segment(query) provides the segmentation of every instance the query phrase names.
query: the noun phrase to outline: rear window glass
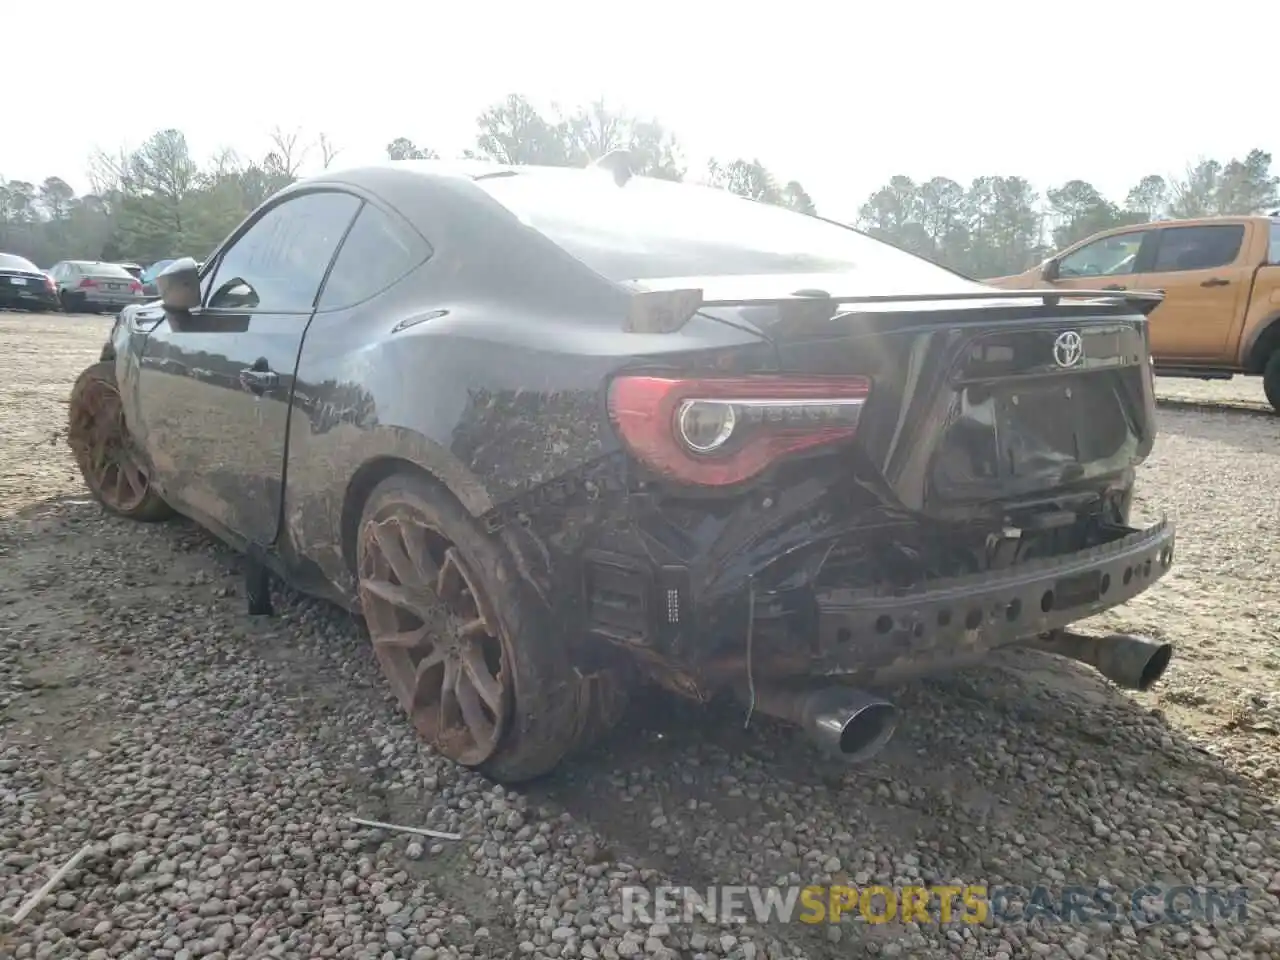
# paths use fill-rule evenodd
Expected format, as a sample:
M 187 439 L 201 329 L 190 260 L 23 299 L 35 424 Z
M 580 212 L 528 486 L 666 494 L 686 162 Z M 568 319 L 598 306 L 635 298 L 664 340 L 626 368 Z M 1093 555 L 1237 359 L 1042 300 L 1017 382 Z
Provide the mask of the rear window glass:
M 614 281 L 718 275 L 863 272 L 874 275 L 888 288 L 905 286 L 925 292 L 956 288 L 957 274 L 853 230 L 776 206 L 750 201 L 723 190 L 636 177 L 621 188 L 604 172 L 597 178 L 581 172 L 541 171 L 479 178 L 476 183 L 520 219 L 597 272 Z
M 132 279 L 131 274 L 123 267 L 117 264 L 95 263 L 82 263 L 78 265 L 80 272 L 88 276 L 99 277 L 110 277 Z
M 20 256 L 16 255 L 0 253 L 0 269 L 18 270 L 39 272 L 37 267 L 30 261 Z

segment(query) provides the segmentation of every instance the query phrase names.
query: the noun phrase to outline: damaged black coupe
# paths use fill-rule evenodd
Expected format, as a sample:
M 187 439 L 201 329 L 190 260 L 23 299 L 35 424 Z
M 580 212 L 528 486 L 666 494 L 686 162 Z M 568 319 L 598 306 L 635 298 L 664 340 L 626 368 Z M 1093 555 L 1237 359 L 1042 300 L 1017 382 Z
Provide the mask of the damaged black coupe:
M 90 489 L 110 511 L 144 521 L 185 514 L 246 554 L 250 611 L 270 613 L 269 574 L 362 613 L 389 684 L 419 731 L 445 755 L 508 782 L 539 776 L 616 720 L 635 684 L 650 680 L 695 700 L 734 693 L 752 709 L 798 723 L 836 755 L 869 757 L 890 737 L 895 708 L 864 688 L 973 663 L 1000 646 L 1035 646 L 1089 663 L 1120 685 L 1145 690 L 1164 672 L 1171 648 L 1132 636 L 1086 637 L 1068 625 L 1133 598 L 1171 567 L 1173 527 L 1129 525 L 1136 468 L 1151 452 L 1155 423 L 1146 320 L 1158 294 L 993 290 L 840 225 L 706 188 L 631 176 L 625 153 L 583 170 L 409 161 L 322 175 L 286 188 L 253 213 L 202 266 L 177 260 L 158 279 L 162 301 L 123 311 L 100 358 L 74 385 L 69 440 Z

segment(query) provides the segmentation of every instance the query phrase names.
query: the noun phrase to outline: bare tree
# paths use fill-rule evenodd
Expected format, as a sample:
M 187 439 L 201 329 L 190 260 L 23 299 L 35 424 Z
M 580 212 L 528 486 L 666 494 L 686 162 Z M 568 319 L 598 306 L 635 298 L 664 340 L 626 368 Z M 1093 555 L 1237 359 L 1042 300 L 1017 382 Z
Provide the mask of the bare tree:
M 299 170 L 304 162 L 310 147 L 307 143 L 301 143 L 301 130 L 297 129 L 286 134 L 278 125 L 272 132 L 270 137 L 275 149 L 272 153 L 276 156 L 282 173 L 290 179 L 296 179 Z
M 116 153 L 109 153 L 101 149 L 96 149 L 89 159 L 87 176 L 94 194 L 105 198 L 122 191 L 129 177 L 131 152 L 122 146 Z
M 211 181 L 216 181 L 223 177 L 237 175 L 245 165 L 238 153 L 232 148 L 222 148 L 211 157 L 210 168 L 206 172 Z
M 332 162 L 341 151 L 325 133 L 321 132 L 318 137 L 317 144 L 319 150 L 321 154 L 323 169 L 328 169 Z

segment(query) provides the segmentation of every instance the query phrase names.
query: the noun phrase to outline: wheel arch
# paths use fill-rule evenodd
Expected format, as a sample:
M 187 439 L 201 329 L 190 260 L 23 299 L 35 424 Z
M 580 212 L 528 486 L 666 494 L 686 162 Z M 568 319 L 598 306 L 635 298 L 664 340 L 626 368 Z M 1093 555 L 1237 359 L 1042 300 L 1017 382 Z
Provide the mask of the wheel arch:
M 354 574 L 356 563 L 355 548 L 360 518 L 370 495 L 383 480 L 402 472 L 412 473 L 424 478 L 448 492 L 475 518 L 493 509 L 493 502 L 484 487 L 459 464 L 441 469 L 441 463 L 434 463 L 407 450 L 375 454 L 364 461 L 353 473 L 344 492 L 339 523 L 342 556 L 348 570 Z
M 1280 311 L 1276 311 L 1256 327 L 1251 337 L 1252 342 L 1248 346 L 1243 359 L 1243 367 L 1246 373 L 1258 375 L 1263 372 L 1269 356 L 1280 347 Z

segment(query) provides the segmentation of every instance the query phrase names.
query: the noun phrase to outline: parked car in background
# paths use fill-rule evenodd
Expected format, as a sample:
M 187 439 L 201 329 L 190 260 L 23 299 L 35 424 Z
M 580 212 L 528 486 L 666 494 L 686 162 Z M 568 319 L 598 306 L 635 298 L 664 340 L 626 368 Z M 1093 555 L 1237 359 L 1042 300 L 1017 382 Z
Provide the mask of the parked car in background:
M 1093 235 L 1021 274 L 985 281 L 1007 289 L 1101 287 L 1105 290 L 1161 290 L 1166 297 L 1150 316 L 1150 348 L 1158 375 L 1228 380 L 1236 374 L 1261 375 L 1268 402 L 1280 413 L 1280 217 L 1273 215 L 1156 222 L 1115 229 Z
M 14 254 L 0 253 L 0 308 L 35 310 L 55 310 L 59 307 L 55 282 L 33 263 L 25 258 Z
M 159 296 L 158 290 L 156 286 L 156 278 L 165 268 L 174 263 L 173 258 L 158 261 L 145 268 L 139 278 L 142 284 L 144 294 L 149 298 L 154 298 Z
M 141 282 L 129 273 L 123 265 L 94 261 L 62 261 L 52 267 L 50 273 L 56 283 L 59 302 L 67 311 L 96 312 L 107 310 L 117 310 L 128 305 L 145 301 Z
M 230 235 L 203 270 L 184 258 L 158 276 L 161 300 L 123 309 L 101 353 L 72 389 L 67 437 L 90 491 L 112 512 L 146 522 L 180 511 L 244 552 L 249 613 L 271 612 L 267 570 L 362 613 L 389 684 L 419 732 L 448 757 L 508 782 L 538 776 L 616 722 L 631 686 L 645 677 L 697 702 L 735 692 L 749 709 L 795 723 L 832 754 L 862 760 L 881 749 L 896 724 L 893 704 L 860 688 L 919 672 L 951 672 L 1000 647 L 1040 648 L 1086 663 L 1124 687 L 1149 689 L 1170 661 L 1171 645 L 1122 635 L 1086 636 L 1069 625 L 1139 596 L 1171 568 L 1174 526 L 1131 524 L 1136 468 L 1151 452 L 1156 427 L 1145 318 L 1158 294 L 994 290 L 840 225 L 702 186 L 597 171 L 407 160 L 304 180 L 273 196 Z

